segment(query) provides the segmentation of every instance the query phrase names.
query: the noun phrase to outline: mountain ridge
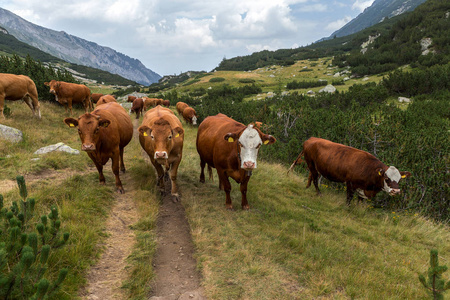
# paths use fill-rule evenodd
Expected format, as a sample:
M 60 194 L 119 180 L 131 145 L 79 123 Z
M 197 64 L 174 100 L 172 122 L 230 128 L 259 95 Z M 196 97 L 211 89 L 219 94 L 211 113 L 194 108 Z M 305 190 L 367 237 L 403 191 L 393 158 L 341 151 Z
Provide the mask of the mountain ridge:
M 96 68 L 116 74 L 144 85 L 149 85 L 159 80 L 162 76 L 147 68 L 137 59 L 132 58 L 111 48 L 99 45 L 95 43 L 69 34 L 63 31 L 58 31 L 46 28 L 32 23 L 22 18 L 7 10 L 0 8 L 0 25 L 4 27 L 8 32 L 19 40 L 37 48 L 45 52 L 69 62 Z
M 375 0 L 372 5 L 366 8 L 363 12 L 339 29 L 331 34 L 328 38 L 322 38 L 325 39 L 330 39 L 336 37 L 341 37 L 355 33 L 381 22 L 386 18 L 391 18 L 409 11 L 413 11 L 416 7 L 425 2 L 427 0 Z

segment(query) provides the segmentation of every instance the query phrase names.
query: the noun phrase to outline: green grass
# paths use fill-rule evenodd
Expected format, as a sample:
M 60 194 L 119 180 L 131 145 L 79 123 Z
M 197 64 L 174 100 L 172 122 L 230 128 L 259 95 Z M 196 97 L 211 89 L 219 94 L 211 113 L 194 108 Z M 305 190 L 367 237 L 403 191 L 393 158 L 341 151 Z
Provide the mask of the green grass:
M 203 275 L 203 284 L 209 299 L 311 299 L 319 297 L 337 299 L 349 298 L 366 299 L 426 299 L 427 295 L 417 278 L 418 273 L 426 272 L 430 248 L 439 249 L 441 264 L 449 264 L 450 234 L 447 226 L 436 224 L 420 216 L 396 212 L 386 212 L 373 209 L 369 204 L 354 204 L 348 208 L 345 204 L 345 193 L 323 188 L 323 196 L 317 197 L 313 188 L 305 189 L 305 178 L 294 174 L 286 175 L 287 167 L 261 162 L 249 183 L 248 196 L 251 211 L 241 211 L 239 186 L 233 182 L 232 199 L 236 210 L 228 212 L 224 207 L 226 194 L 218 189 L 217 174 L 214 182 L 207 181 L 204 185 L 198 182 L 200 170 L 198 155 L 191 155 L 195 150 L 195 130 L 188 128 L 186 134 L 185 152 L 190 154 L 182 159 L 180 185 L 197 252 L 198 265 Z
M 202 284 L 208 299 L 312 299 L 316 298 L 335 299 L 429 299 L 418 279 L 418 274 L 427 272 L 430 249 L 436 248 L 440 254 L 440 264 L 449 266 L 450 262 L 450 234 L 448 225 L 438 224 L 407 212 L 388 212 L 372 208 L 370 203 L 351 204 L 350 208 L 345 205 L 345 193 L 322 186 L 322 197 L 317 197 L 313 188 L 305 189 L 305 178 L 297 173 L 286 175 L 287 167 L 260 161 L 249 183 L 248 198 L 251 210 L 241 211 L 239 186 L 232 181 L 232 195 L 235 211 L 225 210 L 225 193 L 218 189 L 218 176 L 214 173 L 214 182 L 199 183 L 199 159 L 195 148 L 196 128 L 182 122 L 185 129 L 185 143 L 178 178 L 181 196 L 181 203 L 185 206 L 196 250 L 197 265 L 202 275 Z M 74 148 L 79 149 L 79 139 L 76 131 L 67 127 L 62 121 L 65 116 L 64 108 L 48 103 L 42 103 L 42 121 L 32 119 L 30 109 L 22 102 L 8 102 L 14 115 L 1 123 L 24 130 L 26 140 L 20 144 L 0 143 L 0 157 L 12 156 L 1 161 L 1 180 L 12 179 L 19 174 L 38 174 L 48 169 L 69 170 L 77 174 L 61 181 L 39 181 L 29 186 L 29 196 L 37 199 L 38 215 L 46 213 L 52 204 L 56 204 L 61 211 L 63 231 L 70 231 L 69 244 L 53 255 L 50 274 L 62 266 L 68 267 L 70 272 L 57 299 L 76 299 L 80 290 L 86 282 L 85 275 L 101 253 L 99 243 L 105 238 L 104 223 L 114 200 L 114 183 L 111 168 L 105 168 L 106 186 L 98 186 L 98 175 L 87 155 L 74 156 L 62 153 L 49 155 L 36 162 L 30 160 L 38 147 L 62 141 Z M 139 210 L 139 222 L 133 226 L 138 240 L 128 262 L 131 276 L 122 286 L 128 290 L 130 299 L 145 299 L 149 292 L 149 282 L 154 276 L 151 264 L 155 249 L 155 227 L 159 204 L 153 168 L 145 164 L 139 142 L 135 138 L 125 150 L 125 164 L 133 179 L 133 186 L 124 186 L 127 191 L 136 190 L 134 200 Z M 18 190 L 5 193 L 5 202 L 18 198 Z M 83 110 L 78 110 L 73 115 L 81 114 Z M 444 272 L 444 279 L 450 276 Z

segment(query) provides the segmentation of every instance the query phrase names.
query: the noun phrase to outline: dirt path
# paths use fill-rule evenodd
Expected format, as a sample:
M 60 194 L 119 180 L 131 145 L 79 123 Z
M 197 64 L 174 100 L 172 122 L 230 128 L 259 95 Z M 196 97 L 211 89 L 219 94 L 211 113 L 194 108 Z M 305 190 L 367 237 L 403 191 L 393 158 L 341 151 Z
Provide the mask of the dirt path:
M 88 283 L 86 289 L 83 293 L 83 299 L 95 300 L 99 299 L 127 299 L 126 291 L 120 288 L 122 284 L 128 277 L 128 272 L 125 270 L 127 265 L 126 260 L 131 253 L 135 242 L 135 235 L 130 226 L 138 221 L 138 213 L 133 201 L 135 192 L 125 187 L 130 187 L 131 176 L 127 173 L 120 176 L 123 183 L 126 190 L 126 194 L 115 194 L 115 202 L 105 226 L 105 231 L 108 237 L 102 246 L 104 249 L 99 261 L 90 270 L 87 277 Z
M 166 182 L 166 196 L 163 197 L 157 222 L 157 249 L 153 264 L 157 276 L 152 284 L 152 295 L 151 300 L 200 299 L 205 299 L 203 290 L 200 285 L 200 276 L 196 269 L 196 261 L 193 256 L 194 250 L 190 232 L 190 227 L 187 221 L 184 208 L 180 202 L 175 203 L 171 201 L 170 190 L 170 180 Z

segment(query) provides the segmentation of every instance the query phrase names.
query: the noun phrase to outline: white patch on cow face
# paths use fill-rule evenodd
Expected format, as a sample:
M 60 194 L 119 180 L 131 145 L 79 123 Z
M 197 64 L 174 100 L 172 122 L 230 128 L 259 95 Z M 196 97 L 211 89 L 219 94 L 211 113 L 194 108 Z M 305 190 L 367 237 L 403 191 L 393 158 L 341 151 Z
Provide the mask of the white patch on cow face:
M 239 138 L 239 142 L 241 146 L 240 152 L 241 160 L 241 168 L 248 170 L 256 169 L 257 165 L 257 157 L 259 148 L 262 144 L 262 140 L 257 130 L 253 129 L 253 125 L 249 125 L 243 132 Z
M 391 166 L 386 170 L 385 175 L 387 177 L 392 181 L 390 182 L 394 182 L 398 184 L 401 178 L 401 175 L 398 169 L 392 166 Z M 390 187 L 386 181 L 385 179 L 384 181 L 384 185 L 383 190 L 391 195 L 392 195 L 396 194 L 400 192 L 400 189 L 394 189 Z
M 195 125 L 197 124 L 197 117 L 195 116 L 193 116 L 192 120 L 192 124 Z

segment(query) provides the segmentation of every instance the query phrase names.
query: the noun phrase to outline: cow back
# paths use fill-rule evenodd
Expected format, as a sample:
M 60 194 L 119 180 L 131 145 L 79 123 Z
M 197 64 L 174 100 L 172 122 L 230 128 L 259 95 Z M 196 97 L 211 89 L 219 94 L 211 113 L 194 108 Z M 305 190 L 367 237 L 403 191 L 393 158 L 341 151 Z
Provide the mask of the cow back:
M 90 89 L 86 86 L 81 84 L 69 83 L 61 81 L 57 82 L 59 83 L 57 89 L 55 89 L 58 99 L 72 98 L 72 103 L 81 103 L 90 97 Z
M 3 73 L 0 73 L 0 94 L 7 100 L 20 100 L 25 96 L 23 95 L 29 94 L 37 99 L 37 90 L 34 81 L 26 75 L 19 75 Z
M 225 165 L 229 164 L 235 166 L 236 170 L 239 167 L 236 144 L 234 143 L 230 143 L 223 138 L 228 132 L 239 132 L 243 131 L 248 127 L 222 114 L 217 114 L 219 115 L 206 117 L 198 128 L 197 139 L 196 144 L 198 153 L 202 159 L 212 167 L 217 167 L 216 164 L 219 163 Z M 225 169 L 231 166 L 223 167 Z
M 102 105 L 106 103 L 117 102 L 117 100 L 111 95 L 103 95 L 105 96 L 101 96 L 97 102 L 96 106 Z
M 378 185 L 382 183 L 375 170 L 380 169 L 387 170 L 387 166 L 370 153 L 348 146 L 332 142 L 324 139 L 313 137 L 304 142 L 303 149 L 304 159 L 308 165 L 313 164 L 319 173 L 323 175 L 327 179 L 338 182 L 363 182 L 369 185 Z

